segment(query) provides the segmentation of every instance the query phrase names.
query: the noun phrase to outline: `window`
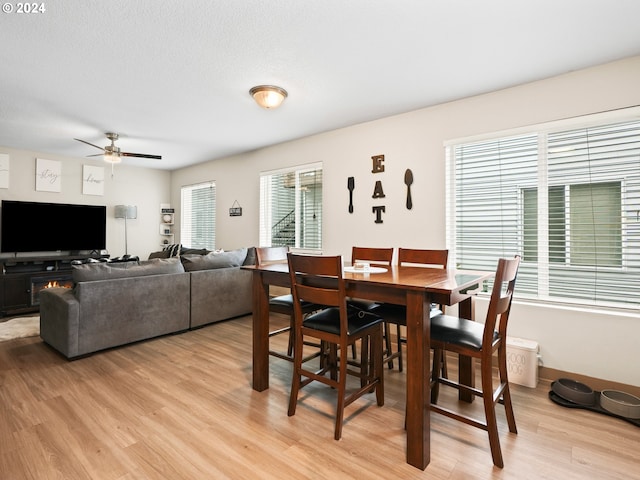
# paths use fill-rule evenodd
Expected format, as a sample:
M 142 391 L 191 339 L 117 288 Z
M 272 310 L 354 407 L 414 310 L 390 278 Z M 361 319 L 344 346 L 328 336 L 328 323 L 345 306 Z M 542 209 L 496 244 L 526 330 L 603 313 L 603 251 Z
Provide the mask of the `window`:
M 322 247 L 322 164 L 315 164 L 271 172 L 262 172 L 260 179 L 260 246 L 288 246 L 292 248 L 319 251 Z
M 548 217 L 549 262 L 558 264 L 609 267 L 622 267 L 621 182 L 604 182 L 600 183 L 553 186 L 548 187 Z M 523 192 L 523 261 L 538 262 L 537 220 L 537 188 L 526 188 Z
M 180 240 L 183 246 L 193 248 L 215 250 L 215 242 L 216 198 L 215 184 L 213 181 L 199 184 L 181 187 L 181 221 Z
M 551 130 L 547 129 L 483 141 L 447 145 L 448 177 L 448 245 L 458 268 L 494 270 L 498 257 L 519 254 L 522 258 L 518 281 L 518 296 L 555 301 L 640 308 L 640 121 Z

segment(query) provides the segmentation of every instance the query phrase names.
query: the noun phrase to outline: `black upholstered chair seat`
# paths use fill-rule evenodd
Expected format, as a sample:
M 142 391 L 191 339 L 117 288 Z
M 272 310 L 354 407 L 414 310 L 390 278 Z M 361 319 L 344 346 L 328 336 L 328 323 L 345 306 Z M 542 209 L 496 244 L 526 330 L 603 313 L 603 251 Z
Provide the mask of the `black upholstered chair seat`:
M 370 309 L 370 311 L 379 315 L 385 319 L 385 322 L 406 326 L 406 308 L 404 305 L 400 305 L 384 303 Z M 431 304 L 430 314 L 430 318 L 432 318 L 443 313 L 438 304 Z
M 284 295 L 274 297 L 269 300 L 270 304 L 274 306 L 280 306 L 284 307 L 293 308 L 293 294 L 286 294 Z M 303 310 L 314 305 L 311 303 L 312 302 L 303 301 L 301 302 Z
M 371 311 L 377 309 L 380 305 L 379 303 L 362 299 L 347 298 L 347 305 L 351 307 L 355 307 L 357 309 L 367 311 Z
M 309 328 L 337 335 L 340 335 L 340 314 L 338 308 L 332 307 L 310 315 L 303 320 L 303 326 Z M 348 335 L 354 335 L 383 321 L 382 318 L 369 312 L 361 312 L 361 314 L 348 315 Z
M 442 342 L 442 343 L 459 345 L 479 351 L 482 347 L 482 342 L 484 330 L 484 324 L 482 323 L 447 315 L 437 315 L 431 319 L 431 338 L 432 342 Z M 494 332 L 494 342 L 498 337 L 498 332 Z
M 385 338 L 387 349 L 386 351 L 389 368 L 393 369 L 393 359 L 398 358 L 399 371 L 403 371 L 402 344 L 406 344 L 406 339 L 401 332 L 401 326 L 406 328 L 406 307 L 402 305 L 383 303 L 370 310 L 385 319 Z M 396 336 L 397 340 L 397 351 L 392 353 L 392 345 L 390 339 L 390 330 L 391 324 L 396 325 L 397 332 Z M 438 304 L 431 304 L 430 309 L 430 319 L 443 313 Z M 446 363 L 443 361 L 443 369 L 446 373 Z

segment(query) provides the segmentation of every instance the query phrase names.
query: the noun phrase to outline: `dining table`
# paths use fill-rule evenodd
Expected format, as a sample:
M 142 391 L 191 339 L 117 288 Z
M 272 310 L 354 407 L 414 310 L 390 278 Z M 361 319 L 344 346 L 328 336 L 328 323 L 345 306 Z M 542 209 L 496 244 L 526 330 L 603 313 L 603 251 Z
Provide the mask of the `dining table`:
M 458 305 L 458 315 L 473 320 L 473 296 L 475 291 L 495 274 L 490 272 L 397 265 L 387 267 L 358 271 L 346 266 L 343 273 L 346 287 L 346 293 L 349 297 L 406 306 L 406 437 L 406 459 L 409 464 L 422 470 L 430 463 L 430 322 L 430 304 Z M 241 268 L 252 271 L 253 337 L 252 356 L 252 388 L 258 392 L 269 388 L 269 286 L 291 287 L 287 263 L 280 263 L 263 266 L 245 266 Z M 459 358 L 459 381 L 473 386 L 475 377 L 472 358 Z M 461 391 L 459 399 L 472 402 L 472 395 Z

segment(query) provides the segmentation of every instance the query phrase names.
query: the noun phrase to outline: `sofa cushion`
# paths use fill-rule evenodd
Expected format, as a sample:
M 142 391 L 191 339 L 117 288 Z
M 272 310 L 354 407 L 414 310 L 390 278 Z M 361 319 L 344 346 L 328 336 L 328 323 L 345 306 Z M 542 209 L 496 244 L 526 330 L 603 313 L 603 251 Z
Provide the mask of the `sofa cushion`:
M 183 247 L 181 251 L 181 255 L 196 254 L 201 255 L 205 255 L 209 253 L 211 253 L 211 251 L 206 249 L 199 249 L 193 248 Z
M 138 262 L 108 263 L 92 263 L 73 266 L 72 276 L 75 283 L 81 282 L 112 279 L 117 278 L 133 277 L 174 273 L 183 273 L 185 270 L 178 258 L 168 258 L 166 259 L 156 258 L 151 260 Z
M 191 271 L 215 269 L 223 268 L 238 267 L 242 265 L 247 256 L 247 248 L 242 248 L 223 252 L 212 252 L 205 255 L 183 255 L 181 258 L 185 271 Z
M 148 258 L 150 260 L 156 258 L 170 258 L 170 252 L 167 250 L 161 250 L 163 251 L 151 252 Z

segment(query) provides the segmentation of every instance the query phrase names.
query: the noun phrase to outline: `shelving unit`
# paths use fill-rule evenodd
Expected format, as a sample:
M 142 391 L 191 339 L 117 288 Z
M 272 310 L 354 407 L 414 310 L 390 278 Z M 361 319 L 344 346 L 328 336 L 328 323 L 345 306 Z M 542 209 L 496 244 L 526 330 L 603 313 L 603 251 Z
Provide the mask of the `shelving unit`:
M 162 238 L 161 245 L 164 246 L 174 243 L 174 233 L 173 229 L 174 223 L 174 209 L 168 204 L 161 204 L 160 213 L 160 229 L 159 231 Z
M 39 302 L 38 293 L 40 289 L 48 286 L 63 286 L 69 288 L 73 286 L 72 278 L 72 261 L 77 260 L 108 258 L 110 255 L 91 254 L 93 255 L 74 255 L 43 257 L 26 257 L 4 258 L 0 259 L 0 317 L 17 314 L 39 311 Z

